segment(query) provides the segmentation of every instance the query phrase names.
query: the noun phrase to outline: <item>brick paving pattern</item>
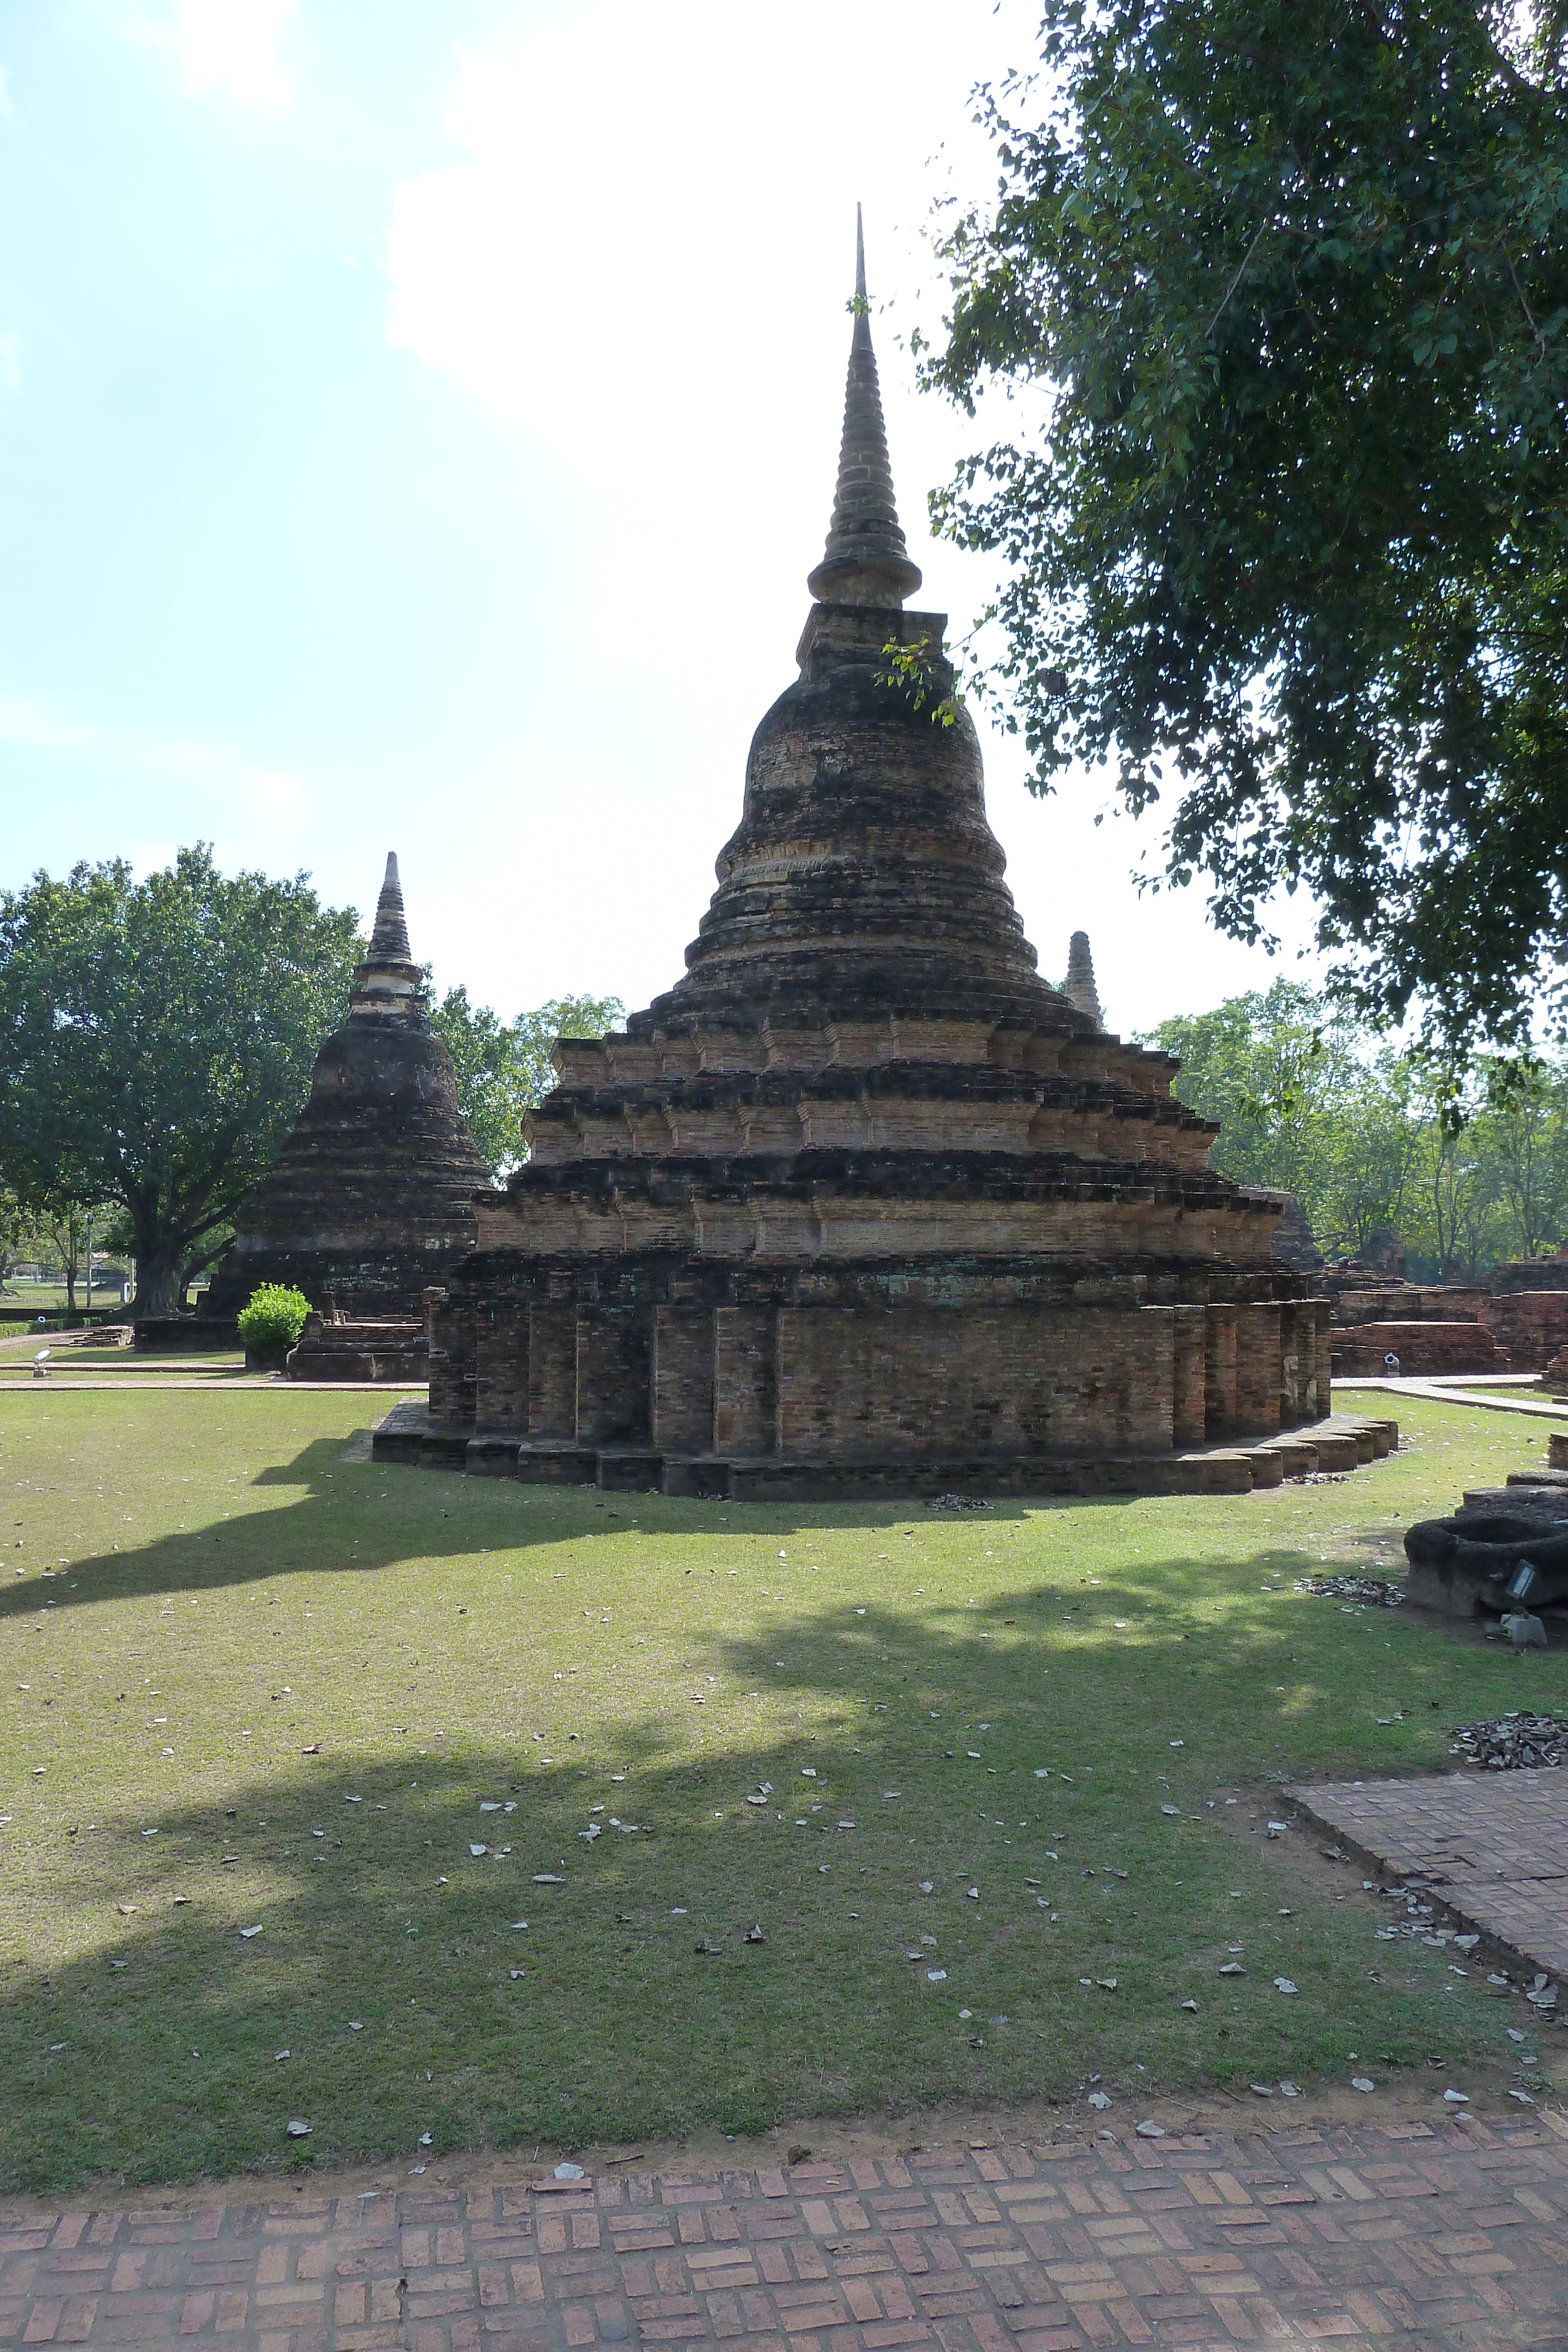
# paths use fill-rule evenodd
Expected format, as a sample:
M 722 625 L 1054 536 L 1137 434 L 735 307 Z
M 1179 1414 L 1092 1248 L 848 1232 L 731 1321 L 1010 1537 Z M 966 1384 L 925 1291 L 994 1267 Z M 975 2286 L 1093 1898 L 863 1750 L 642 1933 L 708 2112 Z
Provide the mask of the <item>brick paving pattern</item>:
M 482 2181 L 334 2194 L 326 2184 L 245 2189 L 233 2200 L 120 2210 L 0 2208 L 0 2345 L 216 2347 L 244 2352 L 597 2352 L 599 2347 L 732 2345 L 746 2352 L 1110 2352 L 1110 2347 L 1384 2344 L 1442 2352 L 1568 2344 L 1568 2144 L 1539 2116 L 1491 2125 L 1471 2116 L 1426 2124 L 1007 2144 L 753 2170 L 613 2168 L 570 2185 L 497 2158 Z
M 1346 1837 L 1370 1854 L 1390 1877 L 1422 1877 L 1436 1885 L 1448 1908 L 1545 1972 L 1568 1975 L 1568 1777 L 1560 1767 L 1492 1773 L 1472 1772 L 1410 1781 L 1379 1781 L 1292 1789 L 1290 1797 L 1322 1824 Z

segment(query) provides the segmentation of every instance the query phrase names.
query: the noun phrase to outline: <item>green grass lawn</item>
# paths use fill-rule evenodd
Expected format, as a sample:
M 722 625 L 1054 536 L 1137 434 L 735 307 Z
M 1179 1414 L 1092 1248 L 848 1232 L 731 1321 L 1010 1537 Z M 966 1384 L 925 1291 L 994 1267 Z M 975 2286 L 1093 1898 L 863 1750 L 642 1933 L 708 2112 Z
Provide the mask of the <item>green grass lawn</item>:
M 39 1349 L 49 1347 L 50 1377 L 65 1379 L 111 1372 L 131 1378 L 170 1374 L 230 1376 L 244 1370 L 245 1360 L 243 1349 L 195 1349 L 173 1355 L 146 1354 L 134 1349 L 95 1347 L 84 1344 L 63 1345 L 56 1337 L 29 1335 L 26 1343 L 0 1350 L 0 1379 L 32 1380 L 34 1357 Z
M 1263 1842 L 1271 1781 L 1446 1767 L 1451 1724 L 1568 1696 L 1568 1654 L 1514 1656 L 1392 1613 L 1297 1595 L 1291 1580 L 1325 1563 L 1394 1559 L 1401 1528 L 1544 1452 L 1542 1424 L 1406 1401 L 1410 1450 L 1349 1480 L 1238 1497 L 1016 1505 L 949 1514 L 916 1506 L 765 1508 L 522 1487 L 345 1459 L 370 1400 L 286 1391 L 27 1395 L 0 1424 L 0 2185 L 46 2189 L 113 2173 L 147 2180 L 288 2161 L 287 2118 L 309 2120 L 313 2160 L 522 2141 L 573 2144 L 962 2098 L 1075 2097 L 1097 2072 L 1123 2116 L 1163 2093 L 1291 2076 L 1305 2085 L 1445 2055 L 1444 2082 L 1503 2082 L 1521 2011 L 1419 1945 L 1376 1943 L 1375 1904 L 1302 1886 L 1298 1838 Z M 1218 1975 L 1238 1944 L 1247 1974 Z

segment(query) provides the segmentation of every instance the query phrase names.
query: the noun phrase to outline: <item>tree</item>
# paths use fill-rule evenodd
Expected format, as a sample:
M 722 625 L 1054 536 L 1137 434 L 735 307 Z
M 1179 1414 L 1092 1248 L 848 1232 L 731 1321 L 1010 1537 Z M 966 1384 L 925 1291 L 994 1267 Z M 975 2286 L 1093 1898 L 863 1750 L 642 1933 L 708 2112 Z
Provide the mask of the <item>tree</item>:
M 1181 1057 L 1176 1097 L 1222 1126 L 1210 1157 L 1216 1169 L 1245 1183 L 1298 1192 L 1319 1245 L 1330 1255 L 1361 1255 L 1376 1230 L 1396 1226 L 1431 1279 L 1472 1281 L 1505 1257 L 1539 1255 L 1568 1227 L 1568 1057 L 1487 1055 L 1463 1075 L 1418 1047 L 1398 1053 L 1312 992 L 1281 978 L 1268 991 L 1230 999 L 1207 1013 L 1170 1019 L 1145 1040 Z
M 34 1213 L 26 1209 L 8 1186 L 0 1182 L 0 1296 L 15 1296 L 11 1276 L 19 1259 L 27 1255 L 33 1239 L 35 1224 Z
M 1181 1100 L 1221 1124 L 1211 1163 L 1221 1172 L 1247 1184 L 1287 1190 L 1298 1193 L 1322 1247 L 1355 1254 L 1375 1228 L 1396 1221 L 1417 1152 L 1418 1132 L 1407 1111 L 1408 1080 L 1401 1063 L 1374 1051 L 1370 1041 L 1312 992 L 1281 977 L 1264 993 L 1255 992 L 1228 1001 L 1208 1013 L 1169 1019 L 1147 1040 L 1179 1056 L 1184 1066 L 1174 1089 Z
M 1498 1192 L 1506 1208 L 1519 1254 L 1529 1258 L 1549 1249 L 1568 1223 L 1568 1073 L 1539 1055 L 1528 1055 L 1489 1065 L 1479 1076 L 1485 1108 L 1479 1122 L 1498 1173 Z
M 624 1006 L 618 998 L 566 997 L 549 1001 L 505 1025 L 490 1007 L 471 1005 L 466 989 L 457 985 L 433 1005 L 432 1019 L 451 1053 L 457 1078 L 459 1104 L 476 1143 L 499 1180 L 524 1158 L 522 1126 L 525 1112 L 541 1100 L 555 1082 L 550 1050 L 558 1037 L 600 1037 L 624 1017 Z
M 319 1044 L 345 1016 L 351 970 L 361 950 L 354 910 L 322 908 L 304 875 L 280 883 L 257 873 L 220 876 L 205 845 L 179 851 L 174 866 L 136 884 L 126 862 L 76 866 L 63 881 L 40 872 L 24 890 L 0 894 L 0 1177 L 25 1204 L 115 1202 L 136 1255 L 137 1286 L 131 1311 L 138 1318 L 174 1312 L 184 1281 L 217 1247 L 235 1204 L 265 1166 L 306 1093 Z
M 1270 892 L 1310 888 L 1337 993 L 1366 1018 L 1398 1021 L 1419 1005 L 1427 1036 L 1456 1054 L 1480 1039 L 1521 1043 L 1540 1005 L 1568 1011 L 1568 154 L 1563 12 L 1505 0 L 1045 0 L 1040 74 L 978 93 L 1000 170 L 996 201 L 956 216 L 942 238 L 954 293 L 943 346 L 925 350 L 924 378 L 974 410 L 988 387 L 1040 386 L 1043 424 L 969 457 L 931 504 L 939 530 L 1006 557 L 1001 653 L 985 674 L 1027 736 L 1040 792 L 1073 762 L 1115 761 L 1125 802 L 1139 812 L 1176 787 L 1165 874 L 1173 885 L 1207 876 L 1218 925 L 1246 940 L 1264 935 Z

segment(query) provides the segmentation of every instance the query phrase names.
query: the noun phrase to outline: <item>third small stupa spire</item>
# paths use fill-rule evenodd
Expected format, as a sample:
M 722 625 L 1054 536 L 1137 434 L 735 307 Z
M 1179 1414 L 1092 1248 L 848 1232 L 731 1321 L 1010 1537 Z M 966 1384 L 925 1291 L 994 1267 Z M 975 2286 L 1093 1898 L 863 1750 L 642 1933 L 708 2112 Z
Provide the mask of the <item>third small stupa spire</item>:
M 1068 972 L 1062 990 L 1078 1011 L 1090 1018 L 1099 1029 L 1104 1028 L 1103 1009 L 1098 996 L 1089 937 L 1086 931 L 1080 929 L 1071 935 Z

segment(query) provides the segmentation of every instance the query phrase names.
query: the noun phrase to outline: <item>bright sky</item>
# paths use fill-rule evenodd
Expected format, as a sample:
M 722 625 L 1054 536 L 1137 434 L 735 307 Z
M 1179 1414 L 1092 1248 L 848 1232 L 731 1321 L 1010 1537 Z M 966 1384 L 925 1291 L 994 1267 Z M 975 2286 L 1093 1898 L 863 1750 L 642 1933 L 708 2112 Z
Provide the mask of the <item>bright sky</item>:
M 940 322 L 941 289 L 925 240 L 934 198 L 988 184 L 993 173 L 966 102 L 974 81 L 1029 58 L 1035 0 L 793 0 L 789 9 L 673 0 L 0 0 L 0 203 L 14 229 L 0 256 L 0 886 L 121 853 L 142 871 L 199 836 L 229 866 L 309 871 L 330 901 L 372 907 L 385 849 L 399 850 L 415 951 L 504 1013 L 568 991 L 644 1001 L 677 978 L 739 804 L 751 729 L 786 683 L 828 519 L 849 336 L 854 201 L 864 201 L 875 335 L 902 515 L 926 583 L 917 602 L 966 626 L 992 585 L 984 562 L 926 538 L 924 495 L 969 446 L 1005 429 L 918 394 L 900 334 Z M 1141 844 L 1096 782 L 1040 803 L 1024 792 L 1019 747 L 986 729 L 989 813 L 1047 976 L 1064 971 L 1069 930 L 1089 929 L 1111 1025 L 1139 1028 L 1287 971 L 1211 934 L 1196 894 L 1138 901 L 1126 877 Z

